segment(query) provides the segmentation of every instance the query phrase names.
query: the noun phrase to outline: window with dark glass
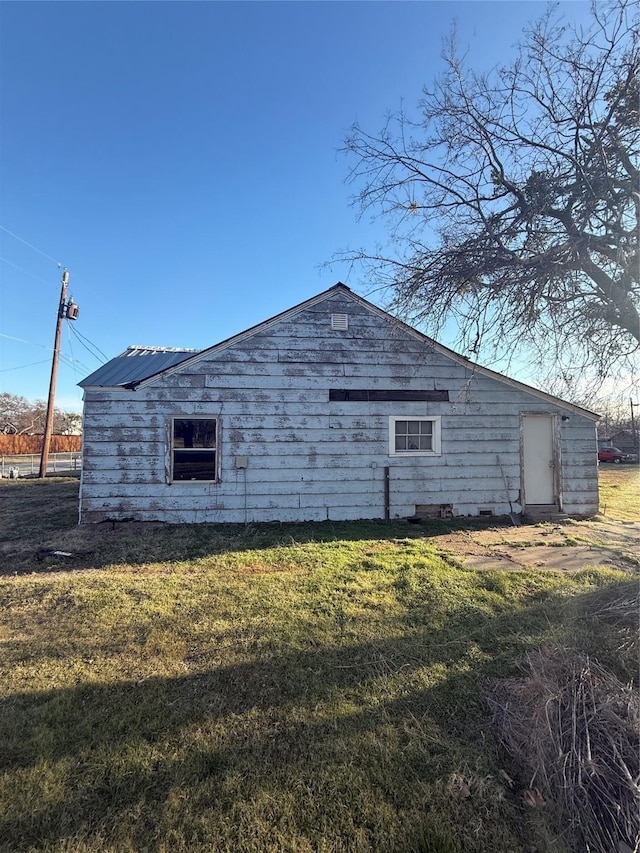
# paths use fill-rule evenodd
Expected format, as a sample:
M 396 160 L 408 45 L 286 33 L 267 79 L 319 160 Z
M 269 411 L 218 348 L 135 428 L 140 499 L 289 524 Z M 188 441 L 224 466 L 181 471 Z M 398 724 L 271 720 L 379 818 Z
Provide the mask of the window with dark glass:
M 202 418 L 184 419 L 175 418 L 173 422 L 172 453 L 172 481 L 184 481 L 217 480 L 217 421 L 213 419 Z
M 429 451 L 433 450 L 433 421 L 429 420 L 395 420 L 395 452 L 412 451 Z
M 417 417 L 389 416 L 389 452 L 391 456 L 441 456 L 441 416 Z

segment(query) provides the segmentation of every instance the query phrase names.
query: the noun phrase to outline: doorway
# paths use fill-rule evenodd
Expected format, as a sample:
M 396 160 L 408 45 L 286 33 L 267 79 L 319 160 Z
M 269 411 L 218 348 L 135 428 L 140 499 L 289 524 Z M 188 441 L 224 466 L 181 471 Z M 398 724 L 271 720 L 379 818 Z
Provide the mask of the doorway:
M 555 416 L 548 414 L 523 414 L 522 419 L 522 463 L 523 485 L 523 505 L 528 506 L 558 506 L 557 474 L 557 458 L 555 436 Z

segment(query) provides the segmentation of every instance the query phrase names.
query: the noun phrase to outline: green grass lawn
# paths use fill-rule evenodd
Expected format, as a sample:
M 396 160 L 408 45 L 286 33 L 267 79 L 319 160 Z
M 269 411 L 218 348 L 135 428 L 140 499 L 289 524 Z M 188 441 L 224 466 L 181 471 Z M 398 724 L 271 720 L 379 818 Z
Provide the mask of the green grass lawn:
M 602 568 L 567 576 L 543 572 L 475 572 L 437 551 L 438 525 L 417 528 L 397 523 L 184 527 L 128 525 L 75 528 L 77 481 L 0 482 L 0 605 L 0 849 L 8 851 L 336 851 L 398 851 L 499 853 L 566 849 L 558 838 L 551 849 L 543 814 L 521 804 L 529 779 L 520 779 L 495 745 L 481 687 L 487 678 L 513 675 L 525 653 L 543 643 L 580 646 L 628 680 L 636 666 L 619 655 L 617 634 L 589 613 L 597 591 L 629 581 L 629 575 Z M 74 552 L 67 560 L 37 553 L 41 546 Z M 516 784 L 509 788 L 501 771 L 506 768 Z
M 600 511 L 610 519 L 625 521 L 640 521 L 640 470 L 637 465 L 630 465 L 600 464 L 599 472 Z

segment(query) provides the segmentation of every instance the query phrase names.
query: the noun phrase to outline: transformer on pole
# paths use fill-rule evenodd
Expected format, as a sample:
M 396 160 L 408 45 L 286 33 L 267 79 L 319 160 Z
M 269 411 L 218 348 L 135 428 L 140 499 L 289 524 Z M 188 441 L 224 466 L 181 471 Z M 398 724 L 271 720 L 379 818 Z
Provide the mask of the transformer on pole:
M 65 269 L 62 276 L 60 298 L 58 310 L 54 343 L 52 367 L 46 415 L 39 474 L 41 478 L 46 476 L 48 462 L 50 443 L 53 427 L 55 396 L 59 357 L 62 326 L 63 319 L 75 320 L 78 316 L 79 310 L 78 306 L 73 300 L 73 296 L 66 302 L 66 297 L 69 280 L 69 272 Z

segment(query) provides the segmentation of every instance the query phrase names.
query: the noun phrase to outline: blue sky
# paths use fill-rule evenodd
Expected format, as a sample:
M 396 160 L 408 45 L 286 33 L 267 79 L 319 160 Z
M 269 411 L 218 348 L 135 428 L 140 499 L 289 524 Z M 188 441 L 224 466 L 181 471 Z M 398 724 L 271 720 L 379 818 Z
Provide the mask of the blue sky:
M 73 333 L 65 322 L 56 402 L 62 408 L 81 409 L 81 393 L 75 384 L 102 363 L 85 348 L 87 342 L 110 358 L 130 344 L 205 347 L 272 316 L 342 280 L 366 296 L 358 275 L 339 265 L 330 270 L 320 266 L 345 246 L 371 246 L 385 236 L 381 224 L 358 220 L 348 201 L 354 189 L 344 184 L 349 161 L 337 153 L 353 122 L 377 132 L 387 111 L 417 104 L 422 87 L 441 70 L 441 44 L 455 19 L 459 41 L 479 70 L 507 61 L 525 25 L 544 12 L 543 2 L 467 2 L 0 2 L 0 391 L 46 399 L 62 265 L 70 270 L 70 289 L 81 311 Z M 587 21 L 589 3 L 576 0 L 559 4 L 567 17 Z

